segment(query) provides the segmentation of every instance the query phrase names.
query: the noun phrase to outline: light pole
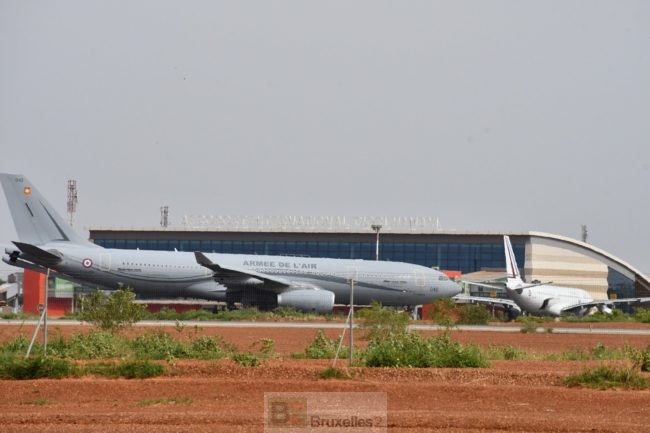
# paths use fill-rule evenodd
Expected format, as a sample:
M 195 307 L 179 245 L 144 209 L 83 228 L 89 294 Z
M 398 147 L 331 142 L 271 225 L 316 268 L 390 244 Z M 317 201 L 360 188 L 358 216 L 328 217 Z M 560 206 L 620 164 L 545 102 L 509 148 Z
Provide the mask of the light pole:
M 378 224 L 374 224 L 370 226 L 376 233 L 376 261 L 380 260 L 379 259 L 379 233 L 382 227 L 383 226 Z

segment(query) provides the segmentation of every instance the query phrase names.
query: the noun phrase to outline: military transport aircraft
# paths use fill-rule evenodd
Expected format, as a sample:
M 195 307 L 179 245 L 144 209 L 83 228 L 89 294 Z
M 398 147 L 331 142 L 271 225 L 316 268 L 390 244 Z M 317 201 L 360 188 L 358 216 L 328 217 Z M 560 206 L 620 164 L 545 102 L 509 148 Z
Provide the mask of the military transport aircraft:
M 86 240 L 68 226 L 30 181 L 23 175 L 0 173 L 0 178 L 19 239 L 4 251 L 3 261 L 11 265 L 43 272 L 49 269 L 56 272 L 59 277 L 91 286 L 107 289 L 129 288 L 145 296 L 170 297 L 189 297 L 270 308 L 277 306 L 289 306 L 300 310 L 324 313 L 332 311 L 334 304 L 348 304 L 351 279 L 355 281 L 354 298 L 356 304 L 361 305 L 376 301 L 393 306 L 413 306 L 431 302 L 440 297 L 451 297 L 460 292 L 460 287 L 439 271 L 418 265 L 396 262 L 258 255 L 226 254 L 195 252 L 105 249 Z

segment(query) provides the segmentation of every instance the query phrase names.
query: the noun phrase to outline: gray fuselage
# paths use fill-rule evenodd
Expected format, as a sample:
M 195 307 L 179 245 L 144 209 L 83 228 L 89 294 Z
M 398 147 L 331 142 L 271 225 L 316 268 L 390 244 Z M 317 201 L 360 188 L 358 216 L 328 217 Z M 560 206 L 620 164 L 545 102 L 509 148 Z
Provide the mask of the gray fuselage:
M 350 279 L 355 279 L 355 304 L 367 304 L 374 300 L 386 305 L 418 305 L 431 302 L 438 298 L 453 296 L 460 291 L 459 286 L 439 271 L 418 265 L 395 262 L 277 256 L 226 254 L 206 254 L 214 262 L 222 265 L 284 278 L 297 288 L 316 288 L 333 291 L 337 305 L 349 303 Z M 111 289 L 127 287 L 144 296 L 193 297 L 214 300 L 226 300 L 226 287 L 216 282 L 212 271 L 197 263 L 194 253 L 180 252 L 91 248 L 66 244 L 49 244 L 43 249 L 60 251 L 63 261 L 56 266 L 56 270 L 79 281 Z M 251 287 L 262 286 L 253 277 L 250 282 Z

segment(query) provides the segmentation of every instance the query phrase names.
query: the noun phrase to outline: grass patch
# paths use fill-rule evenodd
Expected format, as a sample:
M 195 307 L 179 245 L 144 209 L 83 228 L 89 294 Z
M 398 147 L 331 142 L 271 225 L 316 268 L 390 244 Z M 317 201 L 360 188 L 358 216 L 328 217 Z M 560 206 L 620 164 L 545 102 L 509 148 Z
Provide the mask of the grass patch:
M 136 378 L 141 379 L 153 377 L 161 375 L 164 373 L 164 369 L 162 365 L 146 361 L 125 361 L 117 365 L 117 372 L 119 376 L 129 379 L 133 379 Z
M 476 345 L 468 345 L 464 346 L 452 340 L 446 332 L 440 336 L 427 339 L 422 338 L 419 334 L 413 334 L 393 335 L 381 340 L 375 340 L 370 343 L 363 357 L 367 367 L 405 367 L 424 368 L 428 367 L 441 368 L 480 368 L 489 366 L 489 362 Z
M 189 350 L 184 344 L 172 337 L 167 332 L 160 331 L 143 334 L 137 337 L 131 342 L 131 346 L 137 359 L 151 359 L 158 360 L 180 358 L 190 358 Z
M 599 366 L 598 368 L 586 369 L 579 373 L 569 375 L 564 378 L 563 382 L 566 386 L 573 387 L 586 387 L 598 389 L 623 388 L 628 389 L 646 389 L 648 386 L 648 381 L 639 374 L 635 369 L 629 368 L 618 368 L 607 366 Z
M 335 367 L 328 367 L 319 373 L 319 378 L 324 379 L 349 379 L 353 377 L 353 375 L 346 371 Z
M 24 405 L 44 406 L 52 403 L 48 400 L 44 398 L 39 398 L 39 399 L 23 401 L 19 404 Z
M 170 398 L 150 399 L 143 400 L 138 403 L 138 406 L 147 407 L 147 406 L 168 405 L 190 405 L 194 402 L 191 398 L 187 397 L 168 397 Z
M 165 370 L 162 365 L 148 361 L 136 360 L 134 361 L 124 361 L 117 363 L 93 363 L 85 365 L 83 369 L 83 373 L 98 376 L 113 378 L 121 377 L 129 379 L 143 379 L 158 376 L 164 374 Z
M 25 380 L 44 378 L 51 378 L 58 379 L 66 377 L 78 375 L 79 371 L 76 365 L 69 361 L 55 358 L 37 357 L 32 357 L 25 359 L 17 357 L 5 357 L 0 360 L 0 378 L 4 379 Z
M 103 331 L 95 331 L 85 335 L 81 334 L 73 335 L 67 343 L 65 355 L 75 359 L 105 359 L 117 357 L 125 353 L 127 346 L 127 342 L 122 338 L 109 332 Z
M 256 355 L 250 352 L 244 352 L 240 353 L 232 354 L 231 359 L 238 364 L 245 367 L 256 367 L 260 365 L 260 361 Z
M 485 354 L 486 357 L 491 360 L 520 360 L 528 358 L 527 352 L 522 349 L 514 347 L 510 345 L 499 346 L 495 345 L 490 345 L 486 351 Z

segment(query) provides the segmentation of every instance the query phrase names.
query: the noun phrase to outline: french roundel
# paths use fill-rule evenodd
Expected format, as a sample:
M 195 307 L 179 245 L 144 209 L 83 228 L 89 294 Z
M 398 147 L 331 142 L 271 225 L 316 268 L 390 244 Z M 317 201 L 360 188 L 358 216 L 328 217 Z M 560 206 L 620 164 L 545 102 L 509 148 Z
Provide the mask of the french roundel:
M 90 268 L 93 264 L 93 261 L 91 259 L 87 258 L 82 261 L 82 266 L 86 268 Z

